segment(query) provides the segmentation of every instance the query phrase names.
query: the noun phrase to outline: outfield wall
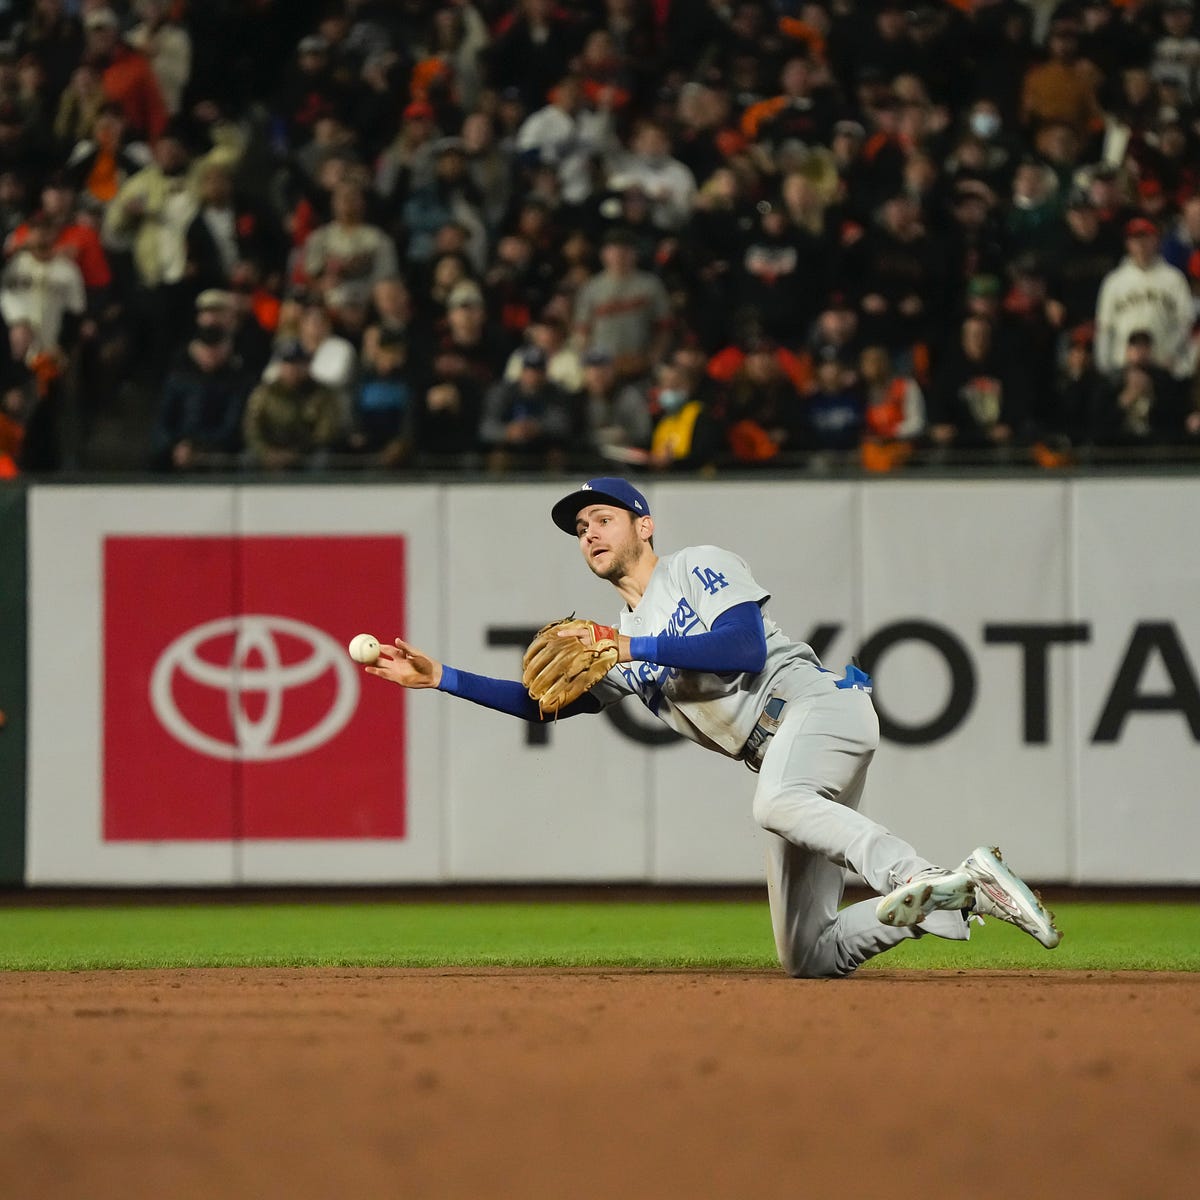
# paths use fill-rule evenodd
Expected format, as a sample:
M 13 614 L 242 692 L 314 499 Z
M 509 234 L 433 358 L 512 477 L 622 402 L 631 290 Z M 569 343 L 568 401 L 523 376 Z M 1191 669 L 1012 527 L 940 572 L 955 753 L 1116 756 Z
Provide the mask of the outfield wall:
M 571 610 L 611 619 L 616 596 L 587 572 L 572 541 L 549 524 L 548 508 L 570 485 L 559 484 L 32 487 L 28 494 L 30 585 L 27 879 L 34 884 L 228 884 L 527 880 L 752 882 L 762 878 L 762 837 L 749 817 L 754 778 L 743 766 L 674 740 L 631 699 L 603 717 L 533 727 L 436 693 L 404 693 L 349 668 L 343 647 L 356 631 L 402 637 L 463 668 L 513 678 L 531 629 Z M 1200 560 L 1194 532 L 1200 481 L 1187 479 L 656 483 L 648 488 L 660 553 L 691 542 L 715 542 L 741 553 L 771 595 L 771 616 L 837 667 L 854 655 L 875 674 L 883 739 L 864 807 L 938 861 L 956 861 L 979 841 L 996 841 L 1029 877 L 1081 883 L 1200 883 L 1200 808 L 1195 781 L 1200 724 Z

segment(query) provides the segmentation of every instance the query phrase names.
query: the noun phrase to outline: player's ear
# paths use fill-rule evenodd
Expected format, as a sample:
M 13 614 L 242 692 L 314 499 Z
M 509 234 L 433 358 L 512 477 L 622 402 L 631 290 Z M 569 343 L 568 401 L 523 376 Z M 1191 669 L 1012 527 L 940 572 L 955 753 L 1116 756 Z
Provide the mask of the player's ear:
M 643 541 L 652 542 L 654 531 L 654 522 L 652 517 L 649 515 L 637 518 L 635 523 L 639 536 Z

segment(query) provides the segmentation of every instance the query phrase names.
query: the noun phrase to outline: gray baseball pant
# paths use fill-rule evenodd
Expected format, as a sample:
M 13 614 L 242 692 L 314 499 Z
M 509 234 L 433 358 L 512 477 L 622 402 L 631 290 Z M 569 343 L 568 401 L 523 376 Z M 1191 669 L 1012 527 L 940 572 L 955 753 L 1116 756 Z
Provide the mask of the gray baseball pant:
M 969 922 L 958 912 L 934 911 L 918 927 L 898 928 L 883 925 L 875 918 L 875 898 L 840 909 L 847 869 L 855 871 L 882 896 L 931 864 L 908 843 L 858 811 L 869 766 L 879 743 L 878 719 L 867 691 L 836 688 L 833 676 L 823 675 L 789 702 L 764 756 L 754 799 L 754 819 L 773 835 L 767 853 L 768 894 L 779 961 L 789 975 L 809 978 L 847 976 L 864 962 L 907 939 L 933 934 L 956 941 L 969 938 Z

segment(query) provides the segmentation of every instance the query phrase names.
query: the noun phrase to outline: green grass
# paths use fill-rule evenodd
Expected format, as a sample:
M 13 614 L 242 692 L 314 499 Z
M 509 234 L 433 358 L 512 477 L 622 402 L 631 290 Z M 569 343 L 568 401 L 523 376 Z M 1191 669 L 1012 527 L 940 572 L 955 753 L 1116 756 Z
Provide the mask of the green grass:
M 754 902 L 681 902 L 514 903 L 416 902 L 104 906 L 0 909 L 0 970 L 265 966 L 489 966 L 776 969 L 766 904 Z M 1015 929 L 993 920 L 975 931 L 971 944 L 949 943 L 930 937 L 905 945 L 875 961 L 878 967 L 963 969 L 1200 970 L 1200 904 L 1139 903 L 1061 905 L 1058 916 L 1066 935 L 1059 949 L 1049 953 Z

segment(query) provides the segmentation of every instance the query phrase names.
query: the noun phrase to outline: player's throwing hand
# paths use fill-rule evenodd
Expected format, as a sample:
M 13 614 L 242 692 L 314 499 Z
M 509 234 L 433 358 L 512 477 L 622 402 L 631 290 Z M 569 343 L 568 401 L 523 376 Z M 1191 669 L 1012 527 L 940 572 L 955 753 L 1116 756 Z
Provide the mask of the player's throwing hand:
M 415 647 L 396 639 L 393 647 L 381 645 L 379 658 L 375 664 L 365 668 L 366 672 L 394 682 L 404 687 L 416 689 L 437 688 L 441 681 L 443 668 L 441 663 L 433 660 Z

